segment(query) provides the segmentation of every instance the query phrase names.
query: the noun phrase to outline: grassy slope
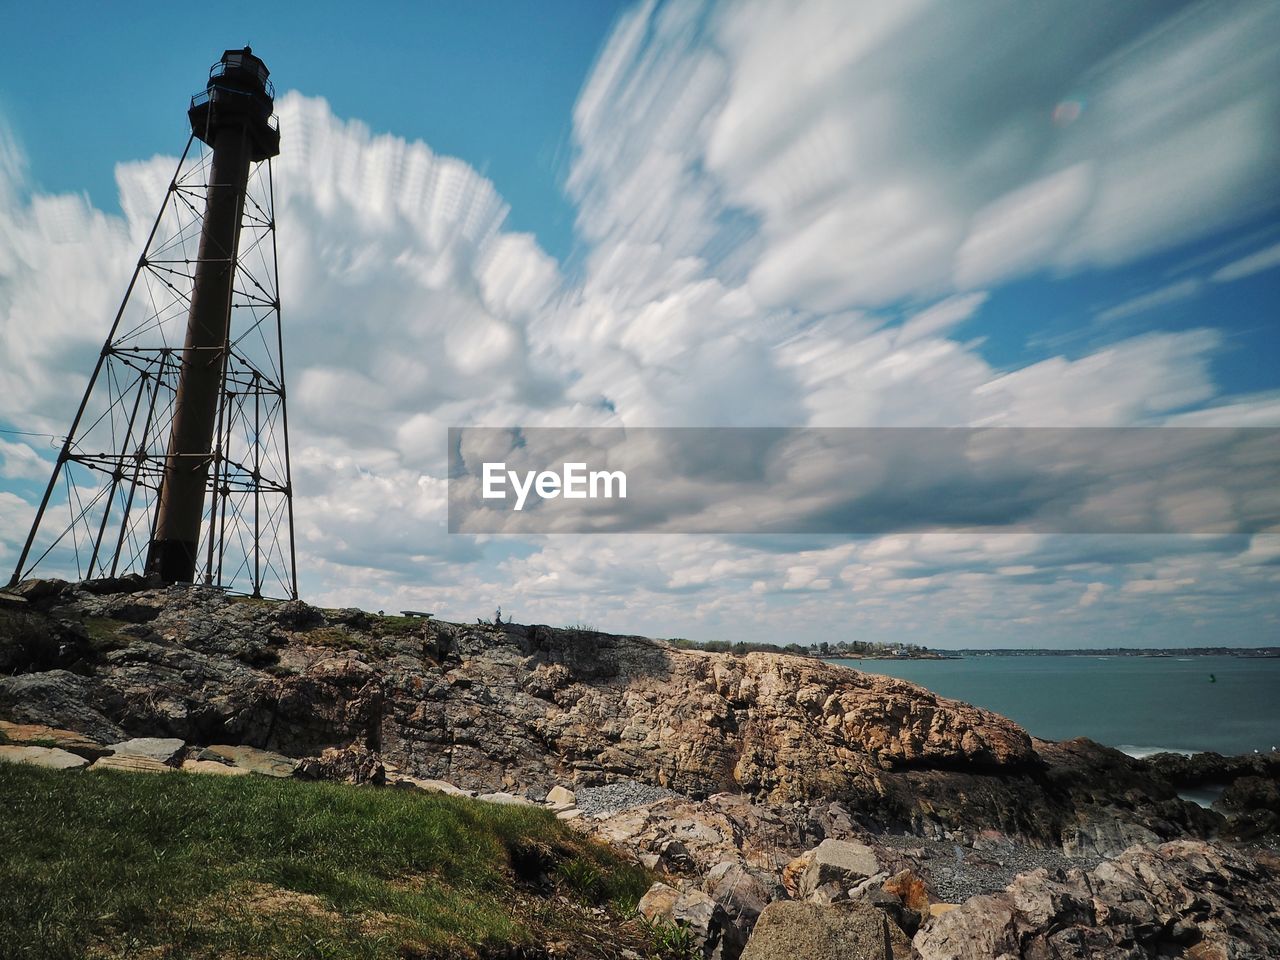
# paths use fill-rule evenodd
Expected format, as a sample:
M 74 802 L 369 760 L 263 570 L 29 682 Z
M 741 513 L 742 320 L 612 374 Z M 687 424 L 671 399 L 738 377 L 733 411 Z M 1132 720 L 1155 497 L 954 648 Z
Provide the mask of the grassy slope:
M 645 871 L 578 837 L 542 809 L 488 804 L 435 794 L 244 777 L 63 772 L 0 763 L 0 952 L 6 959 L 99 956 L 234 957 L 416 957 L 517 956 L 506 946 L 565 940 L 582 945 L 581 956 L 601 955 L 589 946 L 593 937 L 621 946 L 633 936 L 619 933 L 615 922 L 591 913 L 591 903 L 605 906 L 614 916 L 630 910 L 649 882 Z

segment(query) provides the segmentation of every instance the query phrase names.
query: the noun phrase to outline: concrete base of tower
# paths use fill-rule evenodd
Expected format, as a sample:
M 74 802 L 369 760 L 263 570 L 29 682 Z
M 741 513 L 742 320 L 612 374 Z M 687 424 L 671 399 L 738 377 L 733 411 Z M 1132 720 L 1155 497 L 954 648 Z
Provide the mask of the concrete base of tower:
M 168 539 L 151 541 L 146 568 L 147 574 L 157 576 L 165 583 L 192 583 L 194 579 L 197 562 L 197 543 L 193 541 Z

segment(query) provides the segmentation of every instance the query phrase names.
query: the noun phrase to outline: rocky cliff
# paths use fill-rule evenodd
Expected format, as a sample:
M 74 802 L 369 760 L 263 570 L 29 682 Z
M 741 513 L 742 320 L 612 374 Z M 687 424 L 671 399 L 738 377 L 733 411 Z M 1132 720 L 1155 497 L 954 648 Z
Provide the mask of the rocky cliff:
M 486 790 L 506 789 L 538 796 L 558 782 L 588 786 L 621 779 L 661 785 L 693 799 L 727 791 L 775 805 L 838 800 L 859 825 L 935 837 L 969 835 L 992 828 L 1034 843 L 1109 853 L 1135 842 L 1209 835 L 1224 826 L 1221 817 L 1178 799 L 1173 783 L 1144 764 L 1086 741 L 1038 742 L 1010 720 L 905 682 L 794 656 L 760 653 L 741 656 L 678 650 L 660 641 L 543 626 L 461 624 L 239 599 L 201 588 L 148 589 L 128 580 L 76 586 L 54 581 L 28 581 L 0 606 L 0 719 L 70 728 L 106 744 L 135 736 L 177 737 L 191 744 L 244 744 L 302 758 L 355 743 L 410 775 Z

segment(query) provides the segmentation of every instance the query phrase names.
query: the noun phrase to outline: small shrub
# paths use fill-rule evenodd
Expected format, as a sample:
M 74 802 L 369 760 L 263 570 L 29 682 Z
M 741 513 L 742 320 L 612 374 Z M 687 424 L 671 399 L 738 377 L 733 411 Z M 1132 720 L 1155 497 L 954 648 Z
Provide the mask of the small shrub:
M 590 862 L 577 858 L 561 861 L 555 870 L 562 881 L 573 891 L 583 898 L 589 900 L 594 900 L 598 894 L 601 886 L 602 876 L 600 870 Z
M 688 927 L 661 916 L 650 918 L 642 918 L 641 923 L 645 935 L 654 951 L 653 960 L 696 960 L 700 955 L 699 946 L 693 933 Z

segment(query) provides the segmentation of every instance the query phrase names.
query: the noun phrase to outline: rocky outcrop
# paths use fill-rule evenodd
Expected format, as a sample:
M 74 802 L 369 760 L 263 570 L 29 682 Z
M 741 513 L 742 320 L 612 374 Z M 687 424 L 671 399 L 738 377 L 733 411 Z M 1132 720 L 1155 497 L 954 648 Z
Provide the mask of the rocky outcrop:
M 1226 756 L 1213 752 L 1194 753 L 1190 755 L 1166 752 L 1151 755 L 1143 759 L 1144 765 L 1158 773 L 1161 777 L 1178 787 L 1194 787 L 1210 784 L 1228 784 L 1241 777 L 1252 776 L 1267 779 L 1280 779 L 1280 753 L 1260 753 Z
M 1215 752 L 1190 755 L 1163 753 L 1146 758 L 1144 763 L 1164 779 L 1180 788 L 1214 786 L 1222 788 L 1222 793 L 1214 808 L 1226 816 L 1223 835 L 1242 840 L 1254 840 L 1280 837 L 1280 753 L 1274 752 L 1225 757 Z
M 1229 835 L 1244 840 L 1258 840 L 1269 838 L 1274 842 L 1280 835 L 1280 782 L 1273 778 L 1247 776 L 1238 778 L 1225 789 L 1218 803 L 1221 810 L 1228 815 Z
M 740 656 L 677 650 L 659 641 L 540 626 L 455 624 L 229 598 L 201 588 L 136 589 L 139 583 L 114 584 L 109 592 L 44 582 L 24 585 L 22 609 L 0 608 L 0 718 L 70 728 L 103 743 L 138 737 L 175 737 L 194 745 L 241 744 L 325 764 L 326 750 L 368 750 L 409 778 L 442 780 L 479 791 L 546 789 L 559 782 L 584 787 L 630 778 L 697 798 L 728 790 L 777 806 L 840 801 L 851 818 L 867 828 L 902 829 L 938 838 L 989 828 L 1053 845 L 1084 832 L 1097 847 L 1096 822 L 1120 820 L 1161 839 L 1210 833 L 1217 819 L 1178 799 L 1172 786 L 1136 762 L 1092 744 L 1058 745 L 1034 741 L 1012 721 L 905 682 L 800 657 L 763 653 Z
M 1003 893 L 976 897 L 931 921 L 913 941 L 923 960 L 1011 960 L 1022 957 L 1185 957 L 1197 960 L 1280 957 L 1280 864 L 1273 855 L 1256 858 L 1220 845 L 1194 841 L 1176 841 L 1157 846 L 1136 847 L 1086 873 L 1076 870 L 1052 873 L 1041 869 L 1018 877 Z

